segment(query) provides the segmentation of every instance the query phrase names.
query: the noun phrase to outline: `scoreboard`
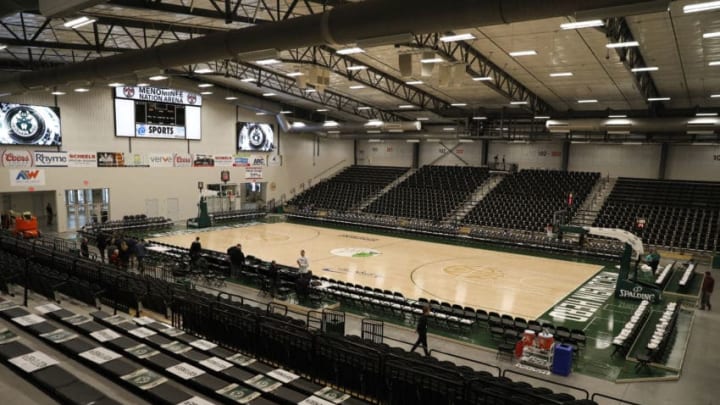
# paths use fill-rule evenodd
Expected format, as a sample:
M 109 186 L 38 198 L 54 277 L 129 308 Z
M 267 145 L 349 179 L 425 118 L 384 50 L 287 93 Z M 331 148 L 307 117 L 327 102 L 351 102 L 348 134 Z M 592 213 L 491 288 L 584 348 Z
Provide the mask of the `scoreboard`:
M 115 91 L 115 119 L 117 136 L 125 137 L 179 139 L 188 139 L 197 140 L 201 139 L 200 128 L 200 112 L 202 100 L 199 95 L 182 90 L 147 87 L 117 87 Z

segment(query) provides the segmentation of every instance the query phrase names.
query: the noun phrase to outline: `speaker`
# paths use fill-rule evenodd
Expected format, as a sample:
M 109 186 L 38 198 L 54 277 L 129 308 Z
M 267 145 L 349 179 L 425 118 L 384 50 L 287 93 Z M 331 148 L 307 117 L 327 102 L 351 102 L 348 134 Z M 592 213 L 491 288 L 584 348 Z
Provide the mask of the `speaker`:
M 402 77 L 408 77 L 412 76 L 412 54 L 399 54 L 398 57 L 399 69 Z

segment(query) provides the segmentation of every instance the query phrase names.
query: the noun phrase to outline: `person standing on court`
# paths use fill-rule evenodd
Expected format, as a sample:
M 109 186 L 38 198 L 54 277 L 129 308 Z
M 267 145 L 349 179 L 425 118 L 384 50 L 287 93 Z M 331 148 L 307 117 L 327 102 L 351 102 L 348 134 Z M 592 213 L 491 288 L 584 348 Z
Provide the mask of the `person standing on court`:
M 194 264 L 200 256 L 200 255 L 202 248 L 201 242 L 199 237 L 196 237 L 194 241 L 192 243 L 190 247 L 189 252 L 190 260 L 191 264 Z
M 309 270 L 309 261 L 308 259 L 305 255 L 305 251 L 301 249 L 300 256 L 297 260 L 298 269 L 298 273 L 301 274 L 307 273 Z
M 417 324 L 416 329 L 418 336 L 417 340 L 413 346 L 410 352 L 414 352 L 419 345 L 422 345 L 425 355 L 429 356 L 427 340 L 427 336 L 428 322 L 430 311 L 430 307 L 426 305 L 423 308 L 423 312 L 419 319 Z
M 701 296 L 701 310 L 705 310 L 706 306 L 708 311 L 711 310 L 711 306 L 710 299 L 712 293 L 714 289 L 714 279 L 712 276 L 710 271 L 705 271 L 705 278 L 702 285 Z
M 53 217 L 54 213 L 51 203 L 48 202 L 47 207 L 46 205 L 47 224 L 48 225 L 52 225 L 53 221 Z
M 227 249 L 227 253 L 229 257 L 231 266 L 231 277 L 236 279 L 240 278 L 241 273 L 245 264 L 245 256 L 242 250 L 242 246 L 239 242 L 235 245 Z

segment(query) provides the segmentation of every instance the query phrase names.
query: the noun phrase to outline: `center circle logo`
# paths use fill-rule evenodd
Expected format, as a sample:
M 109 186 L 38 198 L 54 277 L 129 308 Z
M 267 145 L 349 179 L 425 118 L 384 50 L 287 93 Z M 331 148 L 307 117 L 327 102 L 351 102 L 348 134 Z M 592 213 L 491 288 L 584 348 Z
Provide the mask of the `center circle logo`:
M 331 250 L 331 254 L 342 257 L 372 257 L 381 254 L 381 252 L 377 250 L 368 248 L 339 248 Z

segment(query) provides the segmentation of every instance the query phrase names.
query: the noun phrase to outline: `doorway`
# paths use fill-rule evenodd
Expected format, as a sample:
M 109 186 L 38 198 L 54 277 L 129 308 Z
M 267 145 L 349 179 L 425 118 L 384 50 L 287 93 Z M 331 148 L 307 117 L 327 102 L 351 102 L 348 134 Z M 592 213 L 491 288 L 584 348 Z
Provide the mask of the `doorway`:
M 110 197 L 108 188 L 100 189 L 81 189 L 65 190 L 65 206 L 67 214 L 67 230 L 76 230 L 93 223 L 103 223 L 108 221 L 110 213 Z

